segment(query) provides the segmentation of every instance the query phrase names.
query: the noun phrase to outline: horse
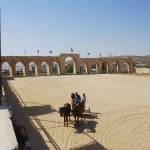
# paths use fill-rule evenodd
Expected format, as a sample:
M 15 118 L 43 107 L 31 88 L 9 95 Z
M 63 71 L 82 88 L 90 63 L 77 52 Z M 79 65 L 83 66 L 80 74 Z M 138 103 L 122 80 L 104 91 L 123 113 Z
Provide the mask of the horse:
M 72 102 L 72 109 L 77 106 L 82 110 L 82 113 L 85 112 L 85 101 L 81 101 L 77 102 Z
M 75 103 L 73 101 L 72 106 L 72 115 L 73 115 L 75 120 L 75 124 L 74 124 L 76 127 L 77 123 L 79 127 L 79 118 L 80 116 L 82 121 L 83 106 L 81 102 Z
M 70 121 L 70 119 L 71 105 L 68 103 L 66 103 L 66 105 L 65 103 L 63 107 L 59 107 L 59 112 L 61 117 L 64 116 L 64 125 L 65 127 L 67 122 L 67 128 L 68 126 L 68 116 Z

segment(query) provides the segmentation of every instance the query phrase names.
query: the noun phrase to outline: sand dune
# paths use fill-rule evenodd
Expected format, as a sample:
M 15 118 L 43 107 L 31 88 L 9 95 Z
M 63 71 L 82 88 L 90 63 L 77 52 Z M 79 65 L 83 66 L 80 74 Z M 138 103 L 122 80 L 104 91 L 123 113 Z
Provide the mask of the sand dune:
M 27 127 L 31 144 L 35 150 L 49 150 L 47 149 L 56 150 L 54 149 L 63 150 L 106 150 L 104 149 L 113 150 L 146 150 L 150 149 L 150 82 L 150 77 L 137 76 L 133 75 L 71 75 L 64 76 L 33 77 L 17 78 L 5 81 L 6 97 L 9 105 L 12 105 L 16 117 L 18 121 L 18 123 L 23 124 Z M 63 120 L 58 113 L 58 107 L 62 106 L 66 102 L 70 102 L 70 94 L 73 92 L 78 92 L 79 94 L 86 93 L 87 100 L 86 105 L 87 110 L 89 106 L 91 110 L 91 114 L 87 113 L 84 114 L 84 120 L 80 122 L 80 127 L 74 127 L 73 122 L 74 120 L 72 116 L 68 127 L 64 127 Z

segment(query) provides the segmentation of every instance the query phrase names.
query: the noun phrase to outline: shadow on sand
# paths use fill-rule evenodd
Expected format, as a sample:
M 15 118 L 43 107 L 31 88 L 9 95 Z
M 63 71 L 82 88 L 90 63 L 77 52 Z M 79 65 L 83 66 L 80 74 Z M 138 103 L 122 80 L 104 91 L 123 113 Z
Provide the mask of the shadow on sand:
M 17 120 L 18 123 L 23 125 L 27 127 L 27 131 L 29 136 L 29 139 L 32 145 L 33 150 L 50 150 L 50 148 L 45 144 L 47 143 L 51 143 L 56 150 L 62 150 L 56 142 L 47 131 L 45 127 L 41 124 L 41 121 L 35 116 L 42 115 L 52 113 L 58 111 L 55 109 L 50 105 L 43 105 L 39 104 L 39 106 L 29 107 L 27 107 L 25 103 L 24 103 L 19 95 L 19 93 L 17 93 L 13 87 L 8 81 L 10 80 L 14 80 L 14 78 L 8 77 L 3 77 L 2 82 L 3 80 L 3 85 L 7 102 L 8 105 L 12 106 L 13 111 L 14 115 Z M 80 121 L 80 127 L 76 127 L 76 133 L 83 133 L 93 140 L 93 142 L 91 143 L 70 149 L 68 150 L 92 150 L 90 149 L 97 150 L 107 150 L 107 149 L 103 147 L 100 143 L 91 137 L 90 136 L 88 133 L 91 132 L 96 132 L 95 130 L 97 122 L 93 120 L 96 118 L 98 119 L 96 113 L 92 114 L 93 113 L 89 114 L 83 114 L 83 121 Z M 47 137 L 47 138 L 46 142 L 41 135 L 38 128 L 36 127 L 30 118 L 31 117 L 32 117 L 41 130 L 44 132 Z M 83 131 L 86 129 L 87 129 L 87 133 Z
M 79 126 L 74 126 L 75 130 L 76 129 L 75 133 L 83 133 L 86 129 L 88 133 L 91 132 L 95 133 L 96 132 L 95 129 L 97 124 L 98 124 L 95 120 L 95 119 L 99 119 L 97 116 L 98 113 L 92 113 L 94 112 L 90 113 L 83 113 L 82 116 L 82 120 L 79 121 Z
M 94 142 L 84 145 L 82 145 L 82 146 L 69 149 L 70 150 L 109 150 L 107 149 L 97 142 L 95 140 Z
M 100 119 L 98 118 L 98 114 L 99 114 L 101 113 L 96 113 L 92 112 L 90 113 L 83 113 L 83 117 L 81 121 L 80 119 L 80 124 L 79 128 L 78 126 L 73 127 L 76 129 L 75 133 L 84 134 L 94 142 L 89 143 L 85 145 L 82 145 L 78 147 L 75 147 L 68 150 L 109 150 L 106 148 L 93 138 L 87 133 L 93 132 L 91 133 L 95 133 L 96 131 L 95 129 L 97 124 L 99 124 L 94 120 L 96 119 Z
M 60 149 L 56 144 L 54 140 L 48 134 L 45 129 L 35 116 L 40 115 L 56 112 L 56 110 L 50 105 L 46 105 L 30 107 L 26 107 L 21 100 L 21 97 L 19 95 L 15 89 L 7 82 L 10 80 L 14 80 L 14 78 L 8 77 L 3 77 L 2 82 L 3 80 L 3 87 L 5 91 L 6 100 L 8 105 L 12 106 L 13 112 L 15 119 L 17 119 L 18 124 L 24 125 L 27 129 L 28 135 L 29 135 L 29 139 L 32 145 L 32 148 L 35 150 L 49 150 L 49 149 L 45 143 L 48 142 L 52 144 L 55 148 L 59 150 Z M 39 131 L 31 120 L 30 117 L 33 117 L 36 122 L 45 133 L 47 135 L 48 139 L 49 140 L 45 141 L 44 140 Z M 34 135 L 34 137 L 31 136 Z M 21 102 L 20 104 L 20 100 Z M 25 107 L 22 107 L 23 106 Z

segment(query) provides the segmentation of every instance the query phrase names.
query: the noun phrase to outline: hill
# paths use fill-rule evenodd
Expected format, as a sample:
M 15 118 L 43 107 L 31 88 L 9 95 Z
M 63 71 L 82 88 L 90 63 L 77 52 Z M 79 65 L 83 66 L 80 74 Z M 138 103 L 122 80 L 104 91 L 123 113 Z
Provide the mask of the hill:
M 129 57 L 133 59 L 133 66 L 136 67 L 145 67 L 150 68 L 150 55 L 145 55 L 147 56 L 122 56 L 125 57 Z

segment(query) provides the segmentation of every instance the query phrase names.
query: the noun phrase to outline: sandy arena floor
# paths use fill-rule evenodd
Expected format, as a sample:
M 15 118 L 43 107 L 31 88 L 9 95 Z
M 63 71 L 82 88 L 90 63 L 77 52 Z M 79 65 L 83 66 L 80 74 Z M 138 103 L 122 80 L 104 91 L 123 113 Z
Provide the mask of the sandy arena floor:
M 30 141 L 34 150 L 87 150 L 106 150 L 104 149 L 113 150 L 150 150 L 150 76 L 122 75 L 81 75 L 51 76 L 14 78 L 4 79 L 4 86 L 8 104 L 12 106 L 14 114 L 19 124 L 22 124 L 26 126 L 29 136 Z M 58 113 L 58 107 L 63 106 L 64 103 L 71 102 L 70 95 L 73 92 L 78 92 L 81 96 L 84 92 L 87 98 L 86 109 L 90 106 L 91 114 L 85 112 L 83 121 L 80 121 L 80 127 L 74 127 L 73 122 L 74 120 L 72 116 L 68 127 L 64 127 L 63 120 Z

